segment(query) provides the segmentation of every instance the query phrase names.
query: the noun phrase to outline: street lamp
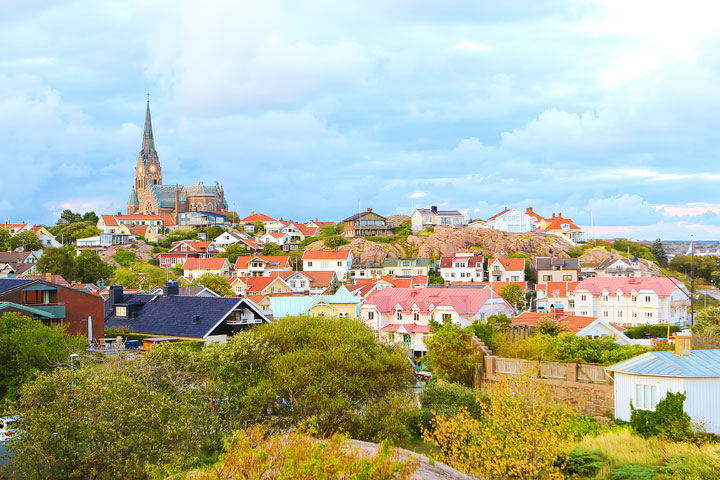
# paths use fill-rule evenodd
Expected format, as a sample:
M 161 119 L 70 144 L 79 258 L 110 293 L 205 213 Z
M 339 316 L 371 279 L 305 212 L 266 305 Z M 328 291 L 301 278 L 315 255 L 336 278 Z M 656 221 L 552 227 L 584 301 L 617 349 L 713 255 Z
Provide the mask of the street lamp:
M 72 372 L 74 369 L 74 359 L 79 357 L 79 354 L 70 354 L 71 370 Z

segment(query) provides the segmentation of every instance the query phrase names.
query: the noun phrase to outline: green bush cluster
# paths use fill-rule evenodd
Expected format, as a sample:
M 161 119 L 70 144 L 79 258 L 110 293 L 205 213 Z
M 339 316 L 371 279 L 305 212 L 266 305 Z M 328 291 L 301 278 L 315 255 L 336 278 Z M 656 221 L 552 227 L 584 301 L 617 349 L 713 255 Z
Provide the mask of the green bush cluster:
M 683 407 L 686 397 L 685 393 L 678 393 L 668 392 L 662 400 L 658 402 L 654 411 L 637 409 L 631 404 L 631 418 L 630 423 L 633 429 L 644 438 L 655 436 L 672 441 L 685 441 L 692 440 L 694 436 L 691 419 Z
M 594 477 L 605 464 L 604 458 L 600 450 L 587 450 L 580 447 L 574 447 L 564 460 L 564 466 L 563 471 L 566 475 L 584 478 Z
M 659 325 L 640 325 L 635 327 L 629 327 L 624 333 L 628 338 L 635 339 L 641 339 L 647 336 L 662 338 L 667 338 L 667 326 Z M 680 330 L 678 326 L 672 325 L 674 326 L 670 326 L 670 334 L 676 333 Z
M 457 414 L 461 407 L 465 408 L 471 417 L 480 419 L 481 415 L 480 403 L 487 398 L 486 394 L 480 390 L 456 384 L 448 383 L 441 384 L 435 383 L 424 388 L 419 398 L 421 408 L 415 411 L 410 418 L 410 430 L 415 436 L 420 436 L 423 430 L 430 429 L 434 411 L 438 415 L 444 415 L 451 416 Z

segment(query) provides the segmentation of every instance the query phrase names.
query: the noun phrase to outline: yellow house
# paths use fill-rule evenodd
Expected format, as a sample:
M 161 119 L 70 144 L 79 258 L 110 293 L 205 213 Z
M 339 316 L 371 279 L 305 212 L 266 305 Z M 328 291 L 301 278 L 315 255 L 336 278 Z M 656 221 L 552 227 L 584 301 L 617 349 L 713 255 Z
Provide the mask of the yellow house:
M 156 243 L 158 240 L 158 235 L 156 230 L 152 226 L 148 225 L 137 225 L 131 226 L 127 224 L 122 224 L 115 232 L 116 234 L 133 235 L 137 237 L 142 236 L 147 242 L 151 242 Z
M 227 258 L 189 258 L 182 264 L 183 274 L 186 277 L 198 278 L 206 274 L 228 276 L 230 271 L 230 265 Z
M 290 316 L 304 315 L 349 318 L 355 319 L 359 317 L 359 308 L 363 300 L 362 298 L 351 294 L 343 284 L 334 295 L 308 296 L 292 296 L 272 297 L 270 298 L 272 313 L 275 318 Z

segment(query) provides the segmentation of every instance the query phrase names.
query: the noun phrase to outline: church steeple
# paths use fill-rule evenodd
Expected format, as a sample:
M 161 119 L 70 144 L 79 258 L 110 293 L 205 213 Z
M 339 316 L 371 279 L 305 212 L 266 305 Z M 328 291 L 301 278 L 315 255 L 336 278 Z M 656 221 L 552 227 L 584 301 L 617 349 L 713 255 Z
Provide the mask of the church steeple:
M 146 163 L 150 158 L 151 156 L 157 158 L 157 153 L 155 149 L 153 133 L 152 131 L 151 116 L 149 106 L 149 93 L 147 102 L 145 123 L 142 147 L 141 154 L 142 158 Z

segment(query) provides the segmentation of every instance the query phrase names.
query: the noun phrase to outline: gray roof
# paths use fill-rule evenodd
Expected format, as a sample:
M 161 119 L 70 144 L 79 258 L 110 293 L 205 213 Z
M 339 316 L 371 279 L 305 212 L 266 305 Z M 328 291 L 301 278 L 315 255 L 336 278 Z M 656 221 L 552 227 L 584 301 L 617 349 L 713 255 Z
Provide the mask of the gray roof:
M 133 188 L 131 191 L 131 193 L 128 201 L 128 205 L 137 205 L 139 204 L 138 197 L 137 197 L 135 189 Z
M 15 288 L 24 284 L 32 282 L 33 280 L 24 279 L 8 278 L 0 278 L 0 292 L 2 292 Z
M 415 266 L 419 267 L 428 266 L 432 263 L 430 258 L 415 258 L 417 259 L 409 258 L 393 258 L 387 257 L 383 262 L 383 266 L 394 267 L 399 265 L 399 261 L 403 260 L 407 260 L 414 261 L 414 264 L 410 266 Z
M 536 270 L 551 270 L 555 267 L 560 267 L 564 270 L 580 270 L 580 264 L 579 259 L 575 258 L 546 257 L 536 257 L 535 262 L 535 266 Z
M 343 220 L 343 222 L 346 222 L 355 220 L 359 218 L 361 218 L 367 215 L 373 214 L 379 217 L 385 221 L 386 217 L 384 217 L 371 210 L 369 211 L 365 211 L 358 213 L 355 214 Z
M 679 356 L 670 351 L 649 352 L 616 364 L 606 368 L 607 371 L 638 375 L 693 378 L 698 377 L 720 377 L 720 350 L 693 350 L 691 354 L 686 356 Z
M 148 161 L 151 155 L 157 158 L 157 153 L 155 149 L 153 133 L 152 131 L 151 118 L 149 106 L 149 98 L 148 100 L 146 110 L 146 114 L 142 147 L 141 154 L 144 162 Z
M 462 216 L 464 219 L 464 215 L 460 212 L 458 211 L 448 210 L 449 211 L 439 210 L 433 211 L 432 209 L 428 209 L 425 208 L 421 209 L 417 209 L 418 212 L 422 214 L 434 214 L 441 215 L 458 216 Z

